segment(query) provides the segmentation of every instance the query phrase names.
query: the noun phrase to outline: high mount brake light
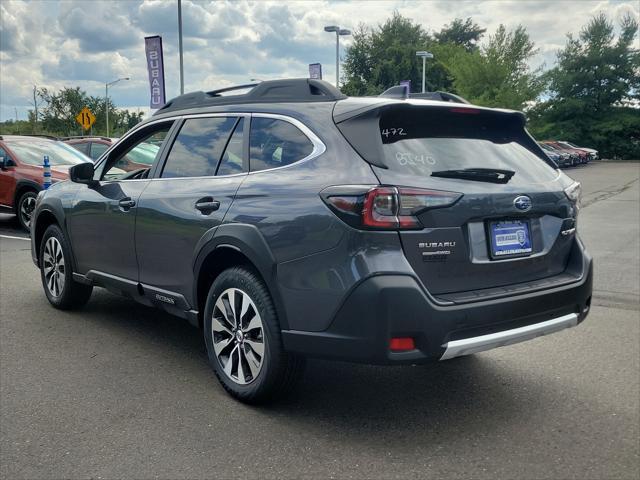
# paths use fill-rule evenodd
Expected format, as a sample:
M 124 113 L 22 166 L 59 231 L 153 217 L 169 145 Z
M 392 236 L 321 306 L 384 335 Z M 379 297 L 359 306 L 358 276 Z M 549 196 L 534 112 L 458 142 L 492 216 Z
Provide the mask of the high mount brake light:
M 343 193 L 340 187 L 331 187 L 320 195 L 334 212 L 348 224 L 357 228 L 390 230 L 407 229 L 422 229 L 423 227 L 416 215 L 424 210 L 451 206 L 463 195 L 459 193 L 433 190 L 385 186 L 374 187 L 367 190 L 363 187 L 358 191 L 354 191 L 354 186 L 346 186 Z
M 449 111 L 453 113 L 468 114 L 480 114 L 481 112 L 480 110 L 471 108 L 457 108 L 453 107 L 455 108 L 450 108 Z

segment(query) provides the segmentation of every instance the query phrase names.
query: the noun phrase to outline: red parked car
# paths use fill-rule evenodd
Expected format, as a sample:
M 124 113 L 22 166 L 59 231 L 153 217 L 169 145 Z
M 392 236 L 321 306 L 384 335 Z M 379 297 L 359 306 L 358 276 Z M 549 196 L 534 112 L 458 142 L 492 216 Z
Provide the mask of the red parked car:
M 79 137 L 66 137 L 61 139 L 61 140 L 88 156 L 95 162 L 118 138 L 114 138 L 95 136 L 81 136 Z
M 61 142 L 48 138 L 27 136 L 5 135 L 0 137 L 0 212 L 6 212 L 16 214 L 20 224 L 25 230 L 29 230 L 33 210 L 35 206 L 37 194 L 43 187 L 43 155 L 48 155 L 51 166 L 51 173 L 52 183 L 63 180 L 68 179 L 68 169 L 73 165 L 90 161 L 90 159 L 73 148 Z

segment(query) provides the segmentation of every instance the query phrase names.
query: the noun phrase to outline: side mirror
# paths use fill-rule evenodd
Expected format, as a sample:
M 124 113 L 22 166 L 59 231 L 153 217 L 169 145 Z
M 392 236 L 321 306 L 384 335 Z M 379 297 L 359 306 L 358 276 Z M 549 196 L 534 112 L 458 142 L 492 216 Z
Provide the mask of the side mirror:
M 91 186 L 98 183 L 93 179 L 94 173 L 94 164 L 90 162 L 86 162 L 74 166 L 69 169 L 69 177 L 72 182 L 86 184 Z

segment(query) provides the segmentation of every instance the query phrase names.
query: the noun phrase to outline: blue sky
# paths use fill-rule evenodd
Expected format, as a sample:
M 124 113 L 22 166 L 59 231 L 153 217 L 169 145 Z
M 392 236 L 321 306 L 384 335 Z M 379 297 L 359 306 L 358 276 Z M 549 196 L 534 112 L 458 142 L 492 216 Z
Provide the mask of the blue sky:
M 429 31 L 437 31 L 457 17 L 469 17 L 492 33 L 501 22 L 511 28 L 523 24 L 541 52 L 532 60 L 532 67 L 553 65 L 556 51 L 563 47 L 568 32 L 577 33 L 592 15 L 602 11 L 615 21 L 627 11 L 639 16 L 638 0 L 592 0 L 536 1 L 530 0 L 470 1 L 441 0 L 417 1 L 402 0 L 390 1 L 199 1 L 183 0 L 183 15 L 185 66 L 185 91 L 206 90 L 247 82 L 252 78 L 265 79 L 308 76 L 308 63 L 322 62 L 325 79 L 333 81 L 335 56 L 334 36 L 323 31 L 323 25 L 336 24 L 353 30 L 360 22 L 372 27 L 385 21 L 395 10 L 421 24 Z M 149 35 L 162 34 L 164 44 L 167 99 L 179 94 L 177 42 L 177 0 L 39 0 L 25 1 L 3 0 L 0 4 L 0 122 L 12 118 L 26 119 L 33 84 L 54 88 L 79 86 L 91 95 L 104 95 L 104 82 L 130 75 L 131 81 L 121 82 L 110 90 L 110 95 L 117 106 L 148 111 L 149 97 L 143 38 Z

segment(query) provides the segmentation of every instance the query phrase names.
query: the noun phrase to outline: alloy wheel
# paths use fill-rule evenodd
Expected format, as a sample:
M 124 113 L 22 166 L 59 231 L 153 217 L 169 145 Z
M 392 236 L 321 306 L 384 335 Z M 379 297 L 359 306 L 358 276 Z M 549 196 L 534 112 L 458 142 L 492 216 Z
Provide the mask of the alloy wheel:
M 263 323 L 260 315 L 254 303 L 247 293 L 237 288 L 230 288 L 223 291 L 216 301 L 213 312 L 212 325 L 212 335 L 214 352 L 226 376 L 236 383 L 243 385 L 253 382 L 257 377 L 263 365 L 265 352 Z
M 58 239 L 54 237 L 49 237 L 46 242 L 43 254 L 43 267 L 45 282 L 48 290 L 51 295 L 55 297 L 59 297 L 64 289 L 65 279 L 65 263 L 64 256 L 61 245 Z
M 26 227 L 30 227 L 31 219 L 36 203 L 36 198 L 32 196 L 29 196 L 23 200 L 20 205 L 20 213 L 21 219 L 23 223 Z

